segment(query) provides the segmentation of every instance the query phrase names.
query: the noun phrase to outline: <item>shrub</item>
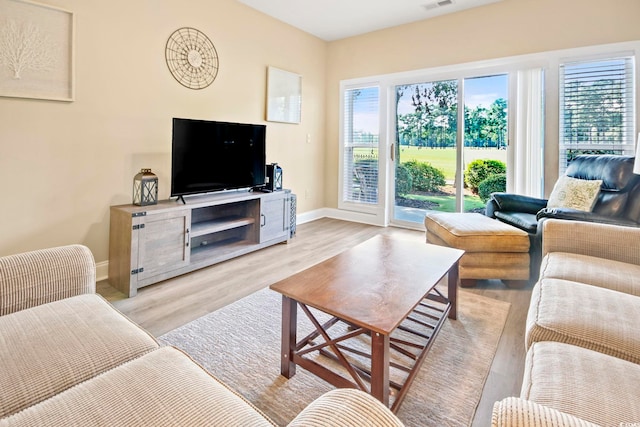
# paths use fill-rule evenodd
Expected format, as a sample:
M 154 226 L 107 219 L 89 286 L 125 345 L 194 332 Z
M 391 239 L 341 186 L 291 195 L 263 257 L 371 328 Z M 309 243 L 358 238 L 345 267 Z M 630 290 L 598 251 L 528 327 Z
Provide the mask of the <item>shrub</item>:
M 491 193 L 496 192 L 502 192 L 506 191 L 506 173 L 500 173 L 491 175 L 480 183 L 478 186 L 479 189 L 478 194 L 481 200 L 485 203 L 489 200 Z
M 403 164 L 398 164 L 396 171 L 396 194 L 403 196 L 412 192 L 413 186 L 413 178 L 411 173 L 409 169 Z
M 413 189 L 418 191 L 429 192 L 439 191 L 440 187 L 446 185 L 444 173 L 430 164 L 425 162 L 419 162 L 415 160 L 412 160 L 405 163 L 404 164 L 412 176 L 413 184 Z
M 498 174 L 502 174 L 506 173 L 506 166 L 502 161 L 496 160 L 490 160 L 478 159 L 469 163 L 465 172 L 464 183 L 470 189 L 473 194 L 478 194 L 478 188 L 479 184 L 491 175 Z

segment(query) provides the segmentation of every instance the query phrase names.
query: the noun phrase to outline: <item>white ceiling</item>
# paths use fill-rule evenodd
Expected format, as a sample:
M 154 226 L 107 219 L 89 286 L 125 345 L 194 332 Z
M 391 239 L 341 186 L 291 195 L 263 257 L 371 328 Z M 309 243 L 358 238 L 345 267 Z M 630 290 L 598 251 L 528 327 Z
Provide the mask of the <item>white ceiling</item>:
M 500 1 L 503 0 L 237 0 L 246 5 L 327 41 L 332 41 L 373 31 L 426 19 L 441 15 Z

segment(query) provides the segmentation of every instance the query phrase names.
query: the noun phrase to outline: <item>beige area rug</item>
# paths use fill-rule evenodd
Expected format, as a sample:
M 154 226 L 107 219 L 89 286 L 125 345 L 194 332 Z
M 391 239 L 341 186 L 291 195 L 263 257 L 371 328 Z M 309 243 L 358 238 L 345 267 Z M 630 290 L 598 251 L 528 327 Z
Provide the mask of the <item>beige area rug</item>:
M 288 380 L 280 375 L 281 295 L 268 289 L 264 289 L 159 337 L 162 342 L 182 349 L 214 375 L 244 396 L 279 425 L 285 425 L 309 403 L 334 387 L 299 367 L 295 376 Z M 471 424 L 506 320 L 510 304 L 461 291 L 458 300 L 458 320 L 447 319 L 428 354 L 397 415 L 408 426 L 467 426 Z M 298 337 L 305 336 L 311 327 L 303 313 L 298 312 L 299 323 Z

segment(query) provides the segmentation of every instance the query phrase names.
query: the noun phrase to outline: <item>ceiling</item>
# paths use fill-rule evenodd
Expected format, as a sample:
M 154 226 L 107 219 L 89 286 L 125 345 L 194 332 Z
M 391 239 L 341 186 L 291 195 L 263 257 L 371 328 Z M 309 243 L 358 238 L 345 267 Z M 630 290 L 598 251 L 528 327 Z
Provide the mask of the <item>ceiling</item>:
M 317 0 L 237 0 L 246 5 L 327 41 L 332 41 L 365 33 L 434 17 L 496 2 L 503 0 Z

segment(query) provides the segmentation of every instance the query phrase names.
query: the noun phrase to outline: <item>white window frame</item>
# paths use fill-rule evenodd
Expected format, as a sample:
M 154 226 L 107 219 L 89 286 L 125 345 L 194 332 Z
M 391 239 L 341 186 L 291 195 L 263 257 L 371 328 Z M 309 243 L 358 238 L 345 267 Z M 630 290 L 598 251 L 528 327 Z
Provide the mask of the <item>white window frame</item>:
M 558 173 L 563 175 L 566 166 L 561 163 L 562 159 L 562 151 L 572 148 L 576 149 L 613 150 L 620 151 L 622 155 L 633 155 L 635 152 L 635 144 L 637 132 L 637 128 L 638 104 L 636 100 L 638 92 L 638 84 L 637 55 L 632 51 L 610 51 L 612 52 L 567 58 L 561 58 L 558 64 L 558 169 Z M 634 73 L 636 78 L 632 81 L 632 92 L 637 95 L 630 100 L 631 108 L 636 112 L 636 119 L 631 123 L 630 136 L 628 143 L 610 144 L 589 144 L 581 143 L 573 145 L 569 144 L 562 144 L 562 133 L 563 127 L 561 121 L 561 108 L 560 104 L 561 94 L 561 76 L 560 67 L 565 64 L 584 62 L 594 62 L 613 59 L 629 58 L 630 56 L 632 63 L 632 73 Z

